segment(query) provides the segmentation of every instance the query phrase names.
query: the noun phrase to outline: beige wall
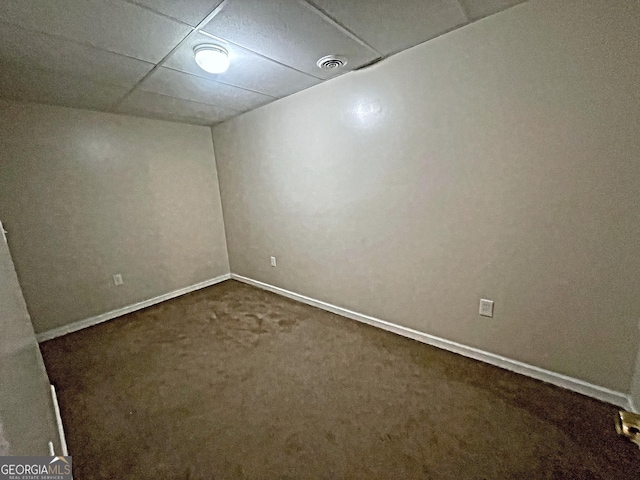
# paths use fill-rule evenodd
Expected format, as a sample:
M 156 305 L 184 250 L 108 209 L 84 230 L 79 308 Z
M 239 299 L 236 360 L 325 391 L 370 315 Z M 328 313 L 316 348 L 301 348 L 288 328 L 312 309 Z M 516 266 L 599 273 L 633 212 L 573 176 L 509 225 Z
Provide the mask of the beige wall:
M 638 92 L 640 3 L 623 0 L 531 1 L 397 55 L 369 69 L 352 73 L 223 123 L 213 129 L 232 271 L 340 306 L 624 392 L 628 393 L 636 356 L 640 310 L 640 96 Z M 495 300 L 495 318 L 478 317 L 478 300 L 483 297 Z M 278 267 L 269 267 L 269 255 L 277 256 Z
M 9 232 L 9 244 L 36 333 L 154 297 L 229 272 L 228 260 L 211 135 L 208 128 L 94 112 L 47 106 L 1 102 L 0 107 L 0 217 Z M 123 275 L 124 285 L 115 288 L 111 277 L 118 272 Z
M 0 455 L 49 455 L 48 441 L 53 441 L 56 453 L 61 454 L 61 449 L 50 390 L 49 381 L 35 337 L 33 329 L 19 285 L 8 248 L 0 232 L 0 333 L 0 413 Z

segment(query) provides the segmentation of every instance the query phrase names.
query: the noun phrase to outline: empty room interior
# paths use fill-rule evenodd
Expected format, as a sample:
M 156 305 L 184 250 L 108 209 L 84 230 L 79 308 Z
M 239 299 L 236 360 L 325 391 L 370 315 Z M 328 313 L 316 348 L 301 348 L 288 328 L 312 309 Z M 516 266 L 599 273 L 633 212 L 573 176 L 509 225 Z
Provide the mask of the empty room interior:
M 633 0 L 1 0 L 0 5 L 0 253 L 0 462 L 35 455 L 70 465 L 75 479 L 590 479 L 640 479 L 640 1 Z

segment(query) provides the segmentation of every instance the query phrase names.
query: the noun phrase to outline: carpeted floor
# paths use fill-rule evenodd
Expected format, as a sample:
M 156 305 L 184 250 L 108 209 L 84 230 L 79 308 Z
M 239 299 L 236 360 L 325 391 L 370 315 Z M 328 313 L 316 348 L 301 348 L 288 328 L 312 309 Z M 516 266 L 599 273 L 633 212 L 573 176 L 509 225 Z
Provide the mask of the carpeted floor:
M 615 434 L 613 419 L 616 407 L 346 319 L 233 281 L 229 281 L 43 344 L 42 351 L 52 382 L 57 388 L 76 480 L 101 479 L 456 479 L 640 479 L 640 449 Z

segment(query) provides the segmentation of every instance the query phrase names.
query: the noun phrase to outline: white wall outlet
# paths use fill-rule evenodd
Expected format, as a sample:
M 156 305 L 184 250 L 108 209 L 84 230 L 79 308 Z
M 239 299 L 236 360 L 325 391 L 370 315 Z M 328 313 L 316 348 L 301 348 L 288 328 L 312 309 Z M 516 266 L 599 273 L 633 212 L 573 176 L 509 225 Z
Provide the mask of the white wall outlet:
M 114 284 L 117 286 L 123 285 L 123 279 L 121 274 L 114 274 L 113 277 Z
M 271 256 L 270 259 L 270 263 L 272 267 L 276 267 L 277 263 L 276 261 L 276 257 L 275 256 Z
M 479 312 L 480 316 L 493 317 L 493 313 L 494 303 L 492 300 L 482 299 L 481 298 L 479 308 Z

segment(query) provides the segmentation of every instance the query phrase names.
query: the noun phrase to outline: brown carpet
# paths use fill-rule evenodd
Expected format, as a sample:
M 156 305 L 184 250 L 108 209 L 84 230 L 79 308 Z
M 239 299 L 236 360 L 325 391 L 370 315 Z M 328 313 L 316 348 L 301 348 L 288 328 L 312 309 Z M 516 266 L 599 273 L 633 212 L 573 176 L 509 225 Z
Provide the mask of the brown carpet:
M 405 478 L 450 479 L 640 479 L 640 449 L 615 434 L 613 419 L 616 407 L 441 350 L 232 281 L 226 282 L 43 344 L 42 349 L 49 374 L 58 392 L 76 479 L 388 479 Z

